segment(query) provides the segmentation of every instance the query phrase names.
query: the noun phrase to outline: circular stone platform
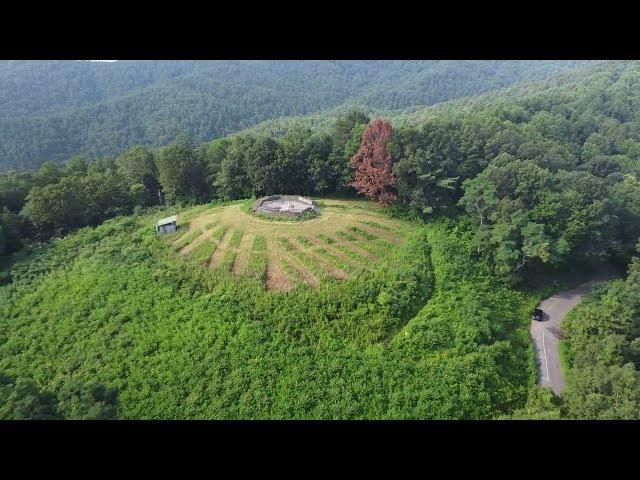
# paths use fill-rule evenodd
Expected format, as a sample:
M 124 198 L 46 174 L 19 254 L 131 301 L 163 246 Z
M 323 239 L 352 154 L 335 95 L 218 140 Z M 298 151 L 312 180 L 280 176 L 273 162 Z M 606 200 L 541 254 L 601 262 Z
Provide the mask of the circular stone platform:
M 295 217 L 310 213 L 315 213 L 319 212 L 317 204 L 313 201 L 305 197 L 299 196 L 276 195 L 261 198 L 256 201 L 253 207 L 254 211 L 264 214 L 276 216 L 288 216 Z

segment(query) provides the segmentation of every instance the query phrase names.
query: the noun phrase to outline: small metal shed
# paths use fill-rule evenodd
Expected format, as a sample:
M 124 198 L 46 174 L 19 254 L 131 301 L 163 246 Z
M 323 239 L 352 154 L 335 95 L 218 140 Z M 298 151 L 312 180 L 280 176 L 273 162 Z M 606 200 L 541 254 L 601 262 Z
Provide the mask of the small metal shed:
M 177 222 L 177 214 L 172 216 L 158 220 L 156 227 L 156 231 L 158 235 L 176 232 L 178 227 Z

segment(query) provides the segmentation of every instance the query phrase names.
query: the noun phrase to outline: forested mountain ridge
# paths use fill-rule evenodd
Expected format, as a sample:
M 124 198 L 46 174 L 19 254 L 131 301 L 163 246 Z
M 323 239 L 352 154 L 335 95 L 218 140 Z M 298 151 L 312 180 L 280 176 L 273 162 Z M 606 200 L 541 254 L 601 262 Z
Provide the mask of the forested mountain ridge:
M 515 84 L 502 88 L 479 93 L 475 95 L 443 100 L 435 104 L 413 105 L 402 108 L 387 108 L 370 106 L 360 101 L 348 102 L 326 110 L 298 116 L 283 117 L 267 120 L 236 133 L 240 134 L 254 134 L 278 137 L 283 136 L 300 127 L 309 128 L 317 132 L 326 132 L 331 128 L 337 118 L 351 110 L 359 110 L 371 117 L 382 117 L 390 121 L 396 126 L 419 126 L 429 119 L 446 116 L 471 115 L 478 110 L 495 108 L 510 102 L 519 102 L 525 97 L 531 97 L 535 95 L 543 95 L 547 92 L 557 95 L 558 89 L 580 90 L 586 82 L 596 85 L 600 83 L 601 90 L 604 90 L 602 80 L 611 82 L 616 71 L 639 64 L 634 61 L 598 61 L 582 67 L 567 69 L 547 78 Z M 599 81 L 595 80 L 596 75 L 601 77 Z M 561 94 L 566 99 L 566 93 Z
M 463 96 L 475 95 L 519 82 L 538 80 L 562 70 L 579 67 L 589 62 L 579 61 L 334 61 L 120 61 L 116 63 L 12 61 L 0 63 L 0 170 L 36 168 L 46 160 L 61 161 L 75 154 L 82 154 L 90 158 L 116 154 L 135 144 L 159 146 L 169 143 L 180 133 L 188 133 L 199 143 L 235 132 L 272 118 L 301 115 L 340 106 L 345 103 L 357 103 L 377 109 L 393 109 L 432 104 Z

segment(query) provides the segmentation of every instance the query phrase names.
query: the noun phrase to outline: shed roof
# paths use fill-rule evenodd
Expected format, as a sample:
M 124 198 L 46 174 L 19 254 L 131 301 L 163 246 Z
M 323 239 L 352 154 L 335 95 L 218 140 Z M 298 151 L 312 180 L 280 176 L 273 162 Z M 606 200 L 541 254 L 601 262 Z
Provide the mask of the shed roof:
M 177 223 L 177 215 L 173 215 L 173 216 L 168 217 L 158 220 L 157 225 L 158 226 L 160 226 L 173 223 Z

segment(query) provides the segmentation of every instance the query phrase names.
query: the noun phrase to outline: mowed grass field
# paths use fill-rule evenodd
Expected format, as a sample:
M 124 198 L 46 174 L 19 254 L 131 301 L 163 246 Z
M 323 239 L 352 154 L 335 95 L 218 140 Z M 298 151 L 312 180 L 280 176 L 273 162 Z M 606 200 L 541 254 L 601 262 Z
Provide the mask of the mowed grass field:
M 404 243 L 406 236 L 415 230 L 415 224 L 391 218 L 370 202 L 355 200 L 324 200 L 320 217 L 302 221 L 283 221 L 263 219 L 246 212 L 242 203 L 213 207 L 205 211 L 200 207 L 178 213 L 179 231 L 162 238 L 170 242 L 179 257 L 200 262 L 210 268 L 220 269 L 232 275 L 261 279 L 269 291 L 287 291 L 299 285 L 315 286 L 328 279 L 343 280 L 374 267 L 379 260 Z

